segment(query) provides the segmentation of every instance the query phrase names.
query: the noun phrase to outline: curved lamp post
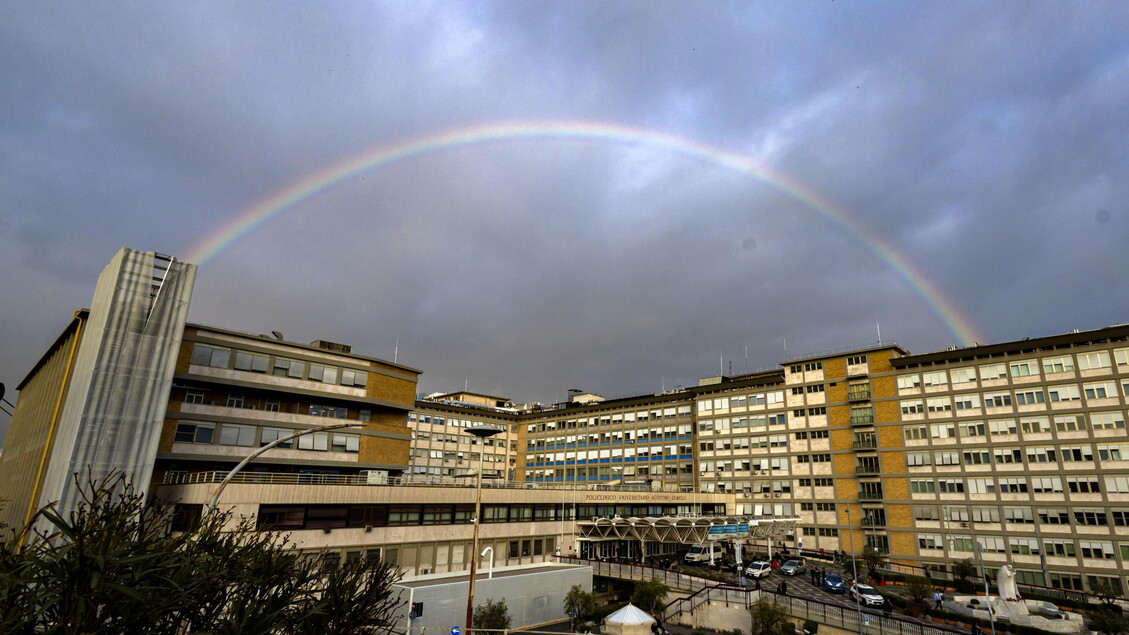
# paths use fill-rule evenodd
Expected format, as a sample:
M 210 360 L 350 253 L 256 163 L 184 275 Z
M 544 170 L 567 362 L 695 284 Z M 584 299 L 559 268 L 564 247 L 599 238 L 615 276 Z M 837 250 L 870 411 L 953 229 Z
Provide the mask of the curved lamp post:
M 362 422 L 349 422 L 347 423 L 338 423 L 325 425 L 299 431 L 271 442 L 263 446 L 249 455 L 233 468 L 220 483 L 209 502 L 208 507 L 210 511 L 215 511 L 220 495 L 236 474 L 240 472 L 246 465 L 265 452 L 279 445 L 290 441 L 298 437 L 317 432 L 350 427 L 364 427 Z
M 481 524 L 481 494 L 485 444 L 483 444 L 479 451 L 480 456 L 479 467 L 476 482 L 476 495 L 474 512 L 471 560 L 469 571 L 469 577 L 468 596 L 465 623 L 465 631 L 468 635 L 471 631 L 474 606 L 474 594 L 477 563 L 479 557 L 478 546 L 479 525 Z M 501 428 L 483 425 L 465 428 L 465 432 L 481 439 L 485 439 L 504 432 Z

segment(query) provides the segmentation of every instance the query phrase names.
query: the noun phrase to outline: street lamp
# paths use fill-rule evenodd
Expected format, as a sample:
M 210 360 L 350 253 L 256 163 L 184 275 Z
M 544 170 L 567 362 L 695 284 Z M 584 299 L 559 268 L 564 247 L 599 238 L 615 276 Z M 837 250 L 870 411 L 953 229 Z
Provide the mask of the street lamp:
M 851 518 L 851 510 L 849 504 L 845 506 L 848 522 L 848 542 L 852 549 L 852 553 L 851 557 L 854 581 L 852 586 L 858 585 L 857 564 L 857 559 L 853 554 L 853 524 Z M 861 608 L 861 594 L 856 589 L 855 593 L 857 617 L 860 630 L 860 634 L 864 632 Z
M 313 433 L 349 427 L 364 427 L 363 422 L 345 422 L 325 425 L 297 431 L 291 434 L 268 443 L 249 455 L 238 464 L 226 475 L 217 488 L 208 504 L 209 511 L 215 511 L 220 495 L 237 473 L 253 460 L 267 451 L 281 444 L 286 443 L 298 437 Z
M 481 500 L 482 478 L 484 459 L 484 443 L 479 452 L 480 456 L 479 467 L 476 482 L 476 495 L 474 512 L 471 560 L 469 571 L 468 597 L 465 624 L 465 628 L 468 635 L 471 630 L 474 605 L 474 594 L 478 555 L 478 546 L 479 526 L 481 522 Z M 469 427 L 465 429 L 467 433 L 484 440 L 505 431 L 492 426 L 482 425 Z

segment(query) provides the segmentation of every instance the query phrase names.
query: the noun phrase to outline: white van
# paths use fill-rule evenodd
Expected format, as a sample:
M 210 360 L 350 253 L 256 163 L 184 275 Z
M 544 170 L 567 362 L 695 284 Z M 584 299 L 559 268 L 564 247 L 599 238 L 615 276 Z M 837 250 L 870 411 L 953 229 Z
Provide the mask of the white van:
M 701 543 L 691 546 L 689 550 L 684 557 L 684 562 L 694 564 L 709 563 L 720 558 L 723 553 L 721 544 L 717 542 L 709 542 L 705 543 Z

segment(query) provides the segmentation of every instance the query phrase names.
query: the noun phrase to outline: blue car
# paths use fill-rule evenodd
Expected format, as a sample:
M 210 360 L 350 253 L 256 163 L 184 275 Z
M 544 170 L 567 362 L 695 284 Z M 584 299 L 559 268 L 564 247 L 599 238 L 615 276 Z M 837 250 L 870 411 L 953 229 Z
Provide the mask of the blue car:
M 846 593 L 846 586 L 840 574 L 834 573 L 830 573 L 825 576 L 822 587 L 824 591 L 832 593 Z

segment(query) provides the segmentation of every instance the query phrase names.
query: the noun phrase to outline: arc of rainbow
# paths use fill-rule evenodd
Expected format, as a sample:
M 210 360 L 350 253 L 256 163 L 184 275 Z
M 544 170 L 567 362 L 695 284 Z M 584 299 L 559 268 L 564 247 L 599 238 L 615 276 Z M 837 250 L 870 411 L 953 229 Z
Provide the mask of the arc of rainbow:
M 822 195 L 794 179 L 757 162 L 750 157 L 674 134 L 609 123 L 551 120 L 497 122 L 449 130 L 385 145 L 346 159 L 310 174 L 254 204 L 189 249 L 186 260 L 203 265 L 220 252 L 276 215 L 318 192 L 363 172 L 429 153 L 465 146 L 516 139 L 551 138 L 585 139 L 656 148 L 713 163 L 757 179 L 803 204 L 858 239 L 905 280 L 961 343 L 967 346 L 983 339 L 971 323 L 927 276 L 895 248 Z

